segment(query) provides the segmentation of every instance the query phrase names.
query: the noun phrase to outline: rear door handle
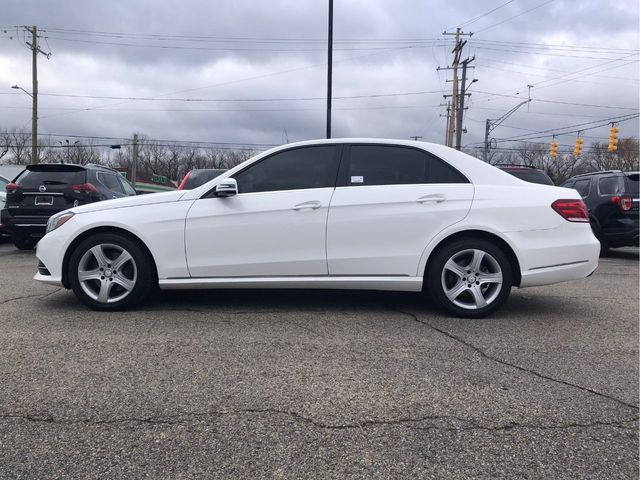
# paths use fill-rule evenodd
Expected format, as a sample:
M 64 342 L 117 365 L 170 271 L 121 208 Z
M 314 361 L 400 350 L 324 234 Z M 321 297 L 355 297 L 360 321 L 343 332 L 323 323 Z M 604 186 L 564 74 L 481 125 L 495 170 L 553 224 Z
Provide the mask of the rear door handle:
M 296 205 L 292 208 L 293 210 L 298 211 L 306 209 L 313 209 L 313 210 L 317 209 L 321 207 L 321 202 L 319 201 L 307 201 L 309 202 L 304 202 Z
M 417 199 L 416 201 L 421 204 L 431 202 L 440 203 L 444 202 L 446 199 L 445 195 L 439 194 L 429 194 L 431 195 L 426 195 Z

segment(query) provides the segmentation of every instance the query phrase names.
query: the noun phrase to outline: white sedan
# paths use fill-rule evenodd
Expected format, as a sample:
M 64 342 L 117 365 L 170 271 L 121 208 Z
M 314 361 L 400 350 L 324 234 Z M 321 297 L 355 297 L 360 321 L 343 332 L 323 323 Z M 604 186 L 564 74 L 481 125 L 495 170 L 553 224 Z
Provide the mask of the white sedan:
M 111 200 L 73 208 L 51 218 L 45 236 L 36 247 L 39 262 L 36 280 L 69 288 L 89 307 L 101 310 L 125 309 L 143 301 L 153 289 L 253 288 L 304 288 L 389 290 L 427 293 L 445 311 L 461 317 L 480 317 L 493 312 L 505 302 L 513 286 L 522 287 L 548 284 L 587 277 L 596 269 L 600 247 L 590 228 L 587 209 L 576 190 L 524 182 L 471 156 L 440 145 L 411 141 L 368 139 L 337 139 L 302 142 L 279 147 L 261 153 L 196 189 Z

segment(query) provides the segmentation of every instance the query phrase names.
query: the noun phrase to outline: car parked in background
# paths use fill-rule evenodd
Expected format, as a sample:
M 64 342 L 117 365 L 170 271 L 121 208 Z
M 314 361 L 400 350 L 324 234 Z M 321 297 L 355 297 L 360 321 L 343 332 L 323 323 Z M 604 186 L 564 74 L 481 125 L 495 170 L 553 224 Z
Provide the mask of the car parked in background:
M 608 170 L 575 176 L 564 182 L 562 186 L 577 190 L 583 199 L 588 209 L 592 229 L 601 244 L 602 253 L 611 248 L 630 246 L 639 246 L 639 172 L 624 172 L 617 170 Z
M 198 187 L 217 177 L 228 170 L 225 169 L 193 169 L 186 174 L 179 186 L 178 190 L 190 190 Z
M 56 164 L 34 164 L 28 166 L 11 182 L 6 185 L 6 205 L 2 211 L 1 218 L 7 232 L 11 235 L 14 245 L 20 249 L 29 249 L 34 247 L 40 237 L 44 235 L 48 219 L 53 215 L 64 210 L 89 203 L 135 195 L 135 190 L 127 180 L 116 171 L 102 166 L 94 165 Z
M 1 175 L 0 176 L 0 211 L 5 207 L 6 199 L 6 192 L 5 188 L 8 183 L 10 183 L 9 179 Z M 4 225 L 0 220 L 0 237 L 3 237 L 7 235 L 5 231 Z
M 496 167 L 520 179 L 531 183 L 535 183 L 545 185 L 554 185 L 554 183 L 548 175 L 542 170 L 532 167 L 523 165 L 511 164 L 495 164 Z
M 128 308 L 143 300 L 156 285 L 163 289 L 225 288 L 319 288 L 411 291 L 428 293 L 435 303 L 453 315 L 476 318 L 494 312 L 505 302 L 513 286 L 526 287 L 584 278 L 596 270 L 600 245 L 590 229 L 587 210 L 576 190 L 524 182 L 478 159 L 448 147 L 422 142 L 373 139 L 328 139 L 284 145 L 259 154 L 194 190 L 170 192 L 75 207 L 52 217 L 36 252 L 39 264 L 35 280 L 72 289 L 80 300 L 93 309 L 108 310 Z

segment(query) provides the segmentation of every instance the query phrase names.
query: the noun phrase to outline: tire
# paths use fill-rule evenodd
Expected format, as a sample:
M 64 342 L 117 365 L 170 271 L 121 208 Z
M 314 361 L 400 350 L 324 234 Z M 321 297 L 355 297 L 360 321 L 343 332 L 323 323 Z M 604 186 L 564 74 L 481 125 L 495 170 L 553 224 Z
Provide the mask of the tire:
M 123 310 L 139 305 L 145 300 L 157 284 L 157 277 L 153 262 L 148 253 L 139 243 L 124 235 L 116 233 L 99 233 L 84 240 L 74 250 L 70 258 L 67 273 L 70 286 L 80 301 L 94 310 L 108 311 Z
M 498 310 L 507 299 L 511 291 L 513 274 L 511 265 L 505 253 L 498 247 L 484 239 L 468 237 L 456 240 L 440 248 L 434 253 L 425 276 L 425 287 L 434 304 L 454 316 L 466 318 L 481 318 Z
M 20 250 L 32 250 L 35 246 L 37 242 L 36 240 L 30 237 L 21 235 L 15 234 L 12 239 L 15 247 Z

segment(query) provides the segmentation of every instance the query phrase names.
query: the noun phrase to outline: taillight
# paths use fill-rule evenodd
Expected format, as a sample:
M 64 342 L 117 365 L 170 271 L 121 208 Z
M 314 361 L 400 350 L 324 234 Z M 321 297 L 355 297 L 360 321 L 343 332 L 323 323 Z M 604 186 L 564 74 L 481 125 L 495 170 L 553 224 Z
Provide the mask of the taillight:
M 16 191 L 19 187 L 17 184 L 12 182 L 13 183 L 8 183 L 5 188 L 7 193 L 12 193 Z
M 178 188 L 178 190 L 183 190 L 185 186 L 186 182 L 190 175 L 191 175 L 192 171 L 189 171 L 184 177 Z
M 71 185 L 70 189 L 76 192 L 86 193 L 90 193 L 97 192 L 96 188 L 93 184 L 89 183 L 84 183 L 82 184 Z
M 631 196 L 627 195 L 618 196 L 612 197 L 612 202 L 616 204 L 621 212 L 626 212 L 631 210 L 633 206 L 633 200 Z
M 555 200 L 551 205 L 552 209 L 560 215 L 566 220 L 572 222 L 589 222 L 589 215 L 586 206 L 582 200 L 568 199 Z

